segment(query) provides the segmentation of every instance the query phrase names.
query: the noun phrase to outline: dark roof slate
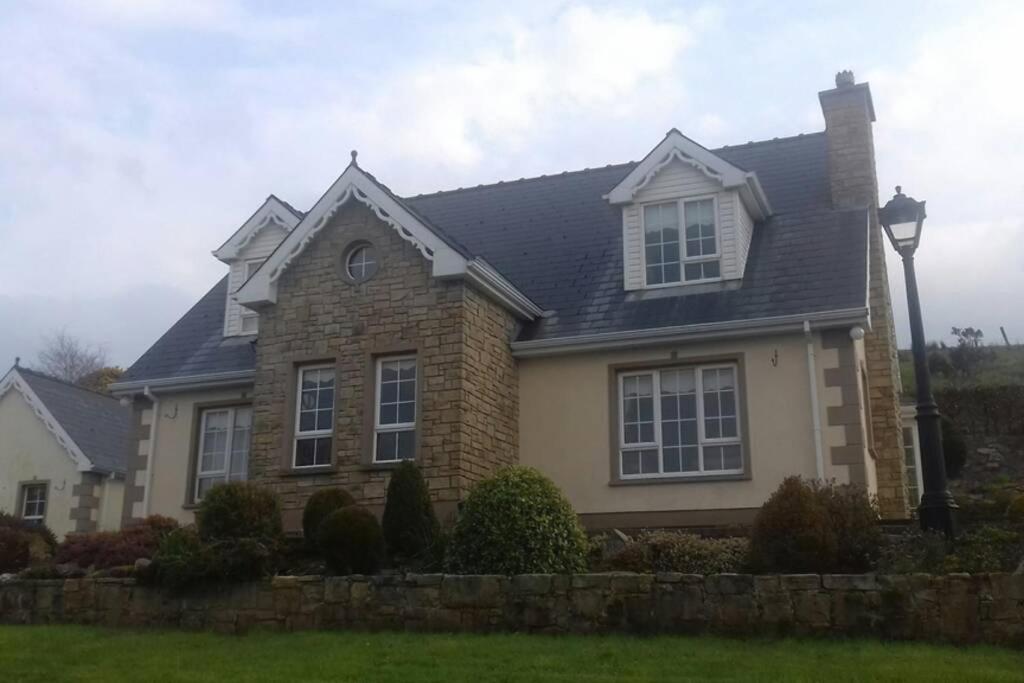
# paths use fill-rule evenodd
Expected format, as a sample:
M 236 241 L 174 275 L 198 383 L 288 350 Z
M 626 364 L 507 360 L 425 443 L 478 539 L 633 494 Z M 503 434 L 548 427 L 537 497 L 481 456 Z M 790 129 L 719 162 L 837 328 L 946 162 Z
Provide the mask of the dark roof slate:
M 94 468 L 104 472 L 125 473 L 130 441 L 132 418 L 130 409 L 121 406 L 118 399 L 83 388 L 19 366 L 17 370 L 56 420 L 93 464 Z
M 458 251 L 483 258 L 550 315 L 523 327 L 520 341 L 713 322 L 752 319 L 865 306 L 867 221 L 864 210 L 838 211 L 831 210 L 825 133 L 815 133 L 711 150 L 729 162 L 757 174 L 775 214 L 755 228 L 744 279 L 739 287 L 696 293 L 692 288 L 631 293 L 623 290 L 621 208 L 612 206 L 602 197 L 635 167 L 635 162 L 397 199 Z M 222 338 L 226 277 L 132 366 L 122 381 L 185 376 L 254 368 L 255 355 L 249 338 Z

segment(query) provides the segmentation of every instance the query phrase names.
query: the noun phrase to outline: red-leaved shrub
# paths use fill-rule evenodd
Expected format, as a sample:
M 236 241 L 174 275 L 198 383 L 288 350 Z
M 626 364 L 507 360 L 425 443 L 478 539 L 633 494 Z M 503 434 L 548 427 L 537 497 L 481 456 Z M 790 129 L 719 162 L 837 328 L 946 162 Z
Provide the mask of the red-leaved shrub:
M 178 528 L 178 523 L 172 519 L 160 516 L 151 516 L 136 525 L 118 531 L 71 534 L 58 547 L 54 561 L 59 564 L 68 563 L 83 568 L 91 568 L 97 570 L 130 565 L 140 558 L 151 559 L 158 548 L 162 538 L 171 531 Z

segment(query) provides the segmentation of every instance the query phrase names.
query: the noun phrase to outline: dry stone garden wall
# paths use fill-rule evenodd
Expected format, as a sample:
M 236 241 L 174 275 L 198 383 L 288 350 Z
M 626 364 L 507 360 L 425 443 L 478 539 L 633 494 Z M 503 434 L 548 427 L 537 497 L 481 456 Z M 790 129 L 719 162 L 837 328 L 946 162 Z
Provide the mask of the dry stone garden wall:
M 801 635 L 860 636 L 954 642 L 1024 645 L 1024 576 L 1003 574 L 967 575 L 789 575 L 759 576 L 727 574 L 713 576 L 612 574 L 487 576 L 417 575 L 352 577 L 285 577 L 176 596 L 123 579 L 15 580 L 0 584 L 0 624 L 70 623 L 128 627 L 167 627 L 239 633 L 256 628 L 279 630 L 337 629 L 472 632 L 512 631 L 546 633 L 719 633 L 741 635 Z

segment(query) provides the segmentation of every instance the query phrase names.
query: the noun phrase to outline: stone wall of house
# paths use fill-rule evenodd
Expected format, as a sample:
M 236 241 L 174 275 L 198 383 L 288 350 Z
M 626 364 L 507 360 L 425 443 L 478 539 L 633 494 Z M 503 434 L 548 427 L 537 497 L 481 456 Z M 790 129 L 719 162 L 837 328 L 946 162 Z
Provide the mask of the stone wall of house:
M 837 208 L 869 208 L 869 273 L 868 302 L 871 318 L 871 328 L 867 330 L 864 340 L 871 408 L 871 421 L 880 513 L 887 519 L 903 519 L 910 515 L 903 462 L 898 353 L 888 283 L 882 231 L 877 219 L 878 193 L 872 126 L 874 115 L 868 84 L 854 84 L 852 72 L 837 75 L 837 87 L 819 94 L 826 125 L 829 177 L 833 205 Z
M 509 353 L 512 318 L 460 281 L 435 279 L 429 261 L 411 244 L 359 202 L 352 201 L 341 209 L 285 271 L 278 282 L 278 302 L 260 314 L 250 478 L 276 490 L 282 497 L 286 526 L 296 529 L 304 502 L 317 487 L 342 486 L 371 508 L 383 505 L 390 466 L 372 464 L 375 361 L 383 355 L 415 353 L 418 359 L 417 458 L 442 518 L 452 513 L 470 483 L 516 458 L 517 395 L 514 364 Z M 336 383 L 333 458 L 329 467 L 300 471 L 292 468 L 296 376 L 299 365 L 324 362 L 335 367 Z M 363 284 L 353 284 L 342 275 L 344 253 L 358 240 L 374 245 L 380 264 L 379 272 Z
M 132 627 L 169 627 L 239 633 L 256 627 L 275 630 L 352 629 L 457 632 L 515 631 L 545 633 L 719 633 L 743 635 L 850 635 L 963 643 L 1024 644 L 1024 576 L 1003 574 L 930 576 L 820 575 L 682 575 L 593 574 L 582 575 L 459 576 L 421 575 L 362 577 L 286 577 L 177 596 L 137 585 L 131 579 L 16 580 L 0 584 L 0 624 L 69 623 Z

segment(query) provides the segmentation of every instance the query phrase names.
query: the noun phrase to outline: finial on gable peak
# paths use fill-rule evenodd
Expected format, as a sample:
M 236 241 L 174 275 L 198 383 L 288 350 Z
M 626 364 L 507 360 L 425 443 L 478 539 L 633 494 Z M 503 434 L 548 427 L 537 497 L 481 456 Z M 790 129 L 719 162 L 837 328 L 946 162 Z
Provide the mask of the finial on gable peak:
M 20 367 L 20 357 L 16 356 L 14 364 L 15 368 Z
M 353 149 L 350 153 L 351 155 L 351 164 L 355 166 L 358 166 L 357 155 L 358 157 L 358 151 Z

